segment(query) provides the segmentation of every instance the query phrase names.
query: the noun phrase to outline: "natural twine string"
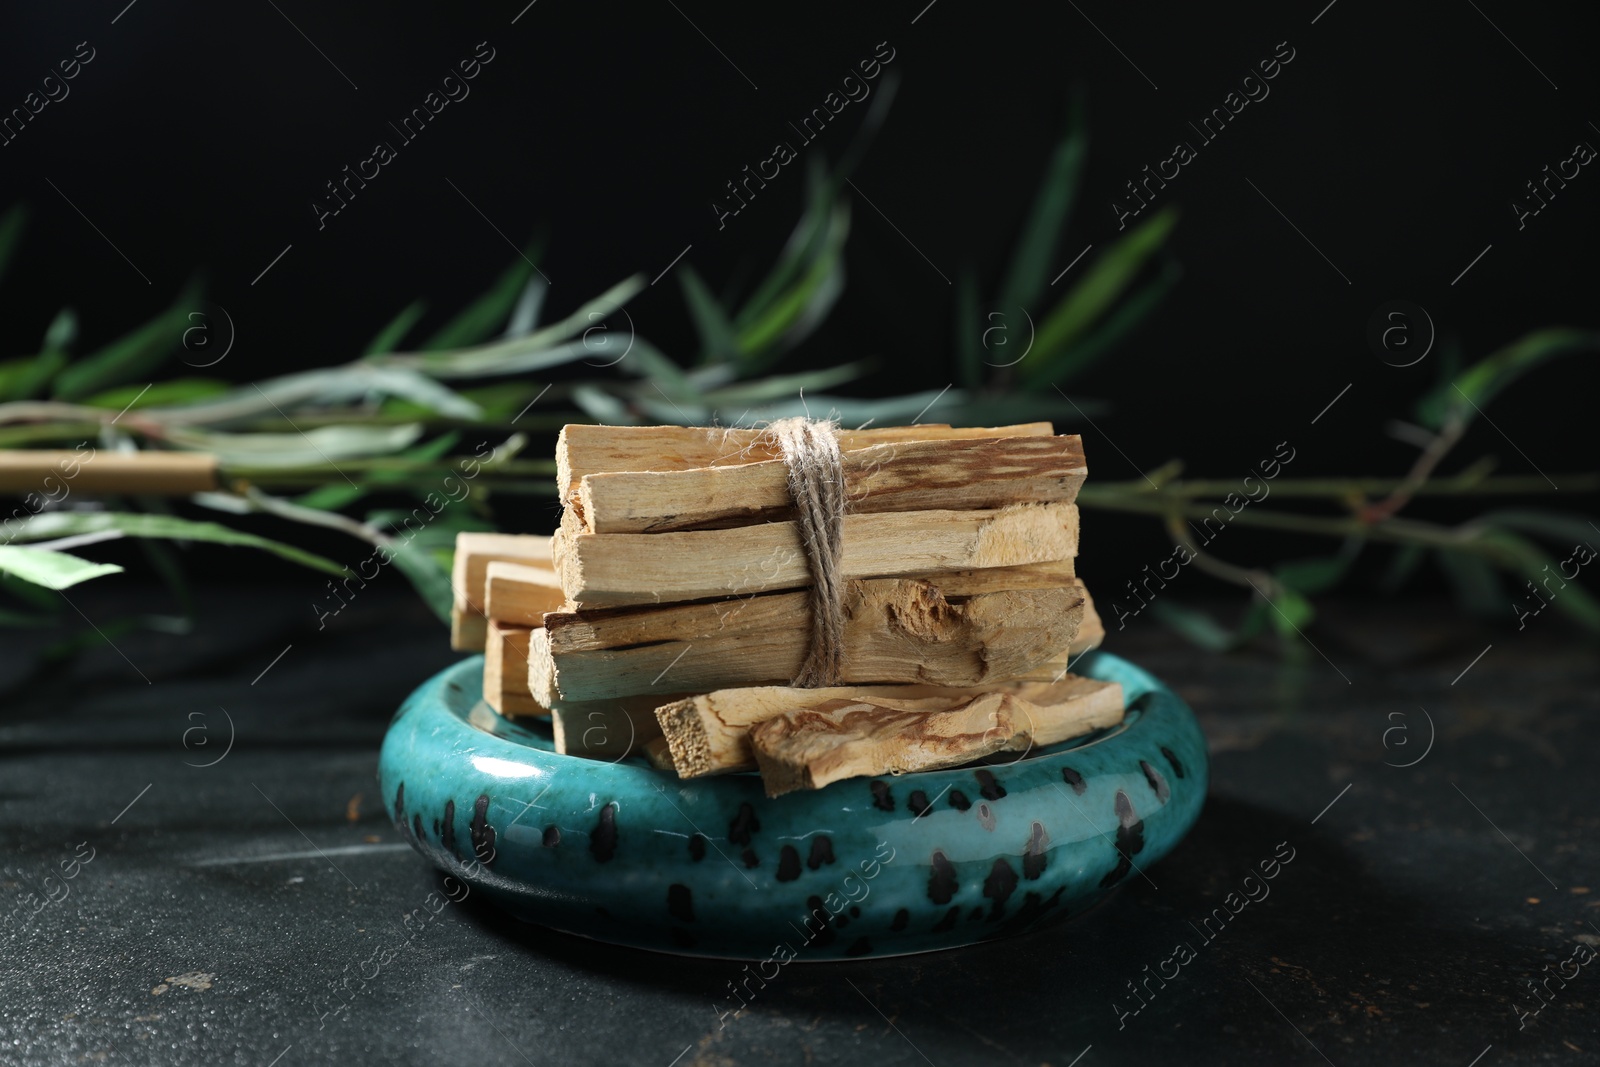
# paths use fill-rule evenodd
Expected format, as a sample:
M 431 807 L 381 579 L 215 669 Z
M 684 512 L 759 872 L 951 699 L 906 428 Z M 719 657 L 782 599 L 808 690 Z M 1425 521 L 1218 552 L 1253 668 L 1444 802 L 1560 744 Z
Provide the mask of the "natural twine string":
M 778 445 L 786 465 L 788 488 L 796 509 L 798 525 L 813 583 L 810 593 L 812 623 L 808 654 L 791 685 L 815 689 L 840 684 L 842 669 L 845 618 L 843 605 L 842 530 L 846 504 L 843 471 L 836 422 L 797 417 L 773 422 L 768 429 Z

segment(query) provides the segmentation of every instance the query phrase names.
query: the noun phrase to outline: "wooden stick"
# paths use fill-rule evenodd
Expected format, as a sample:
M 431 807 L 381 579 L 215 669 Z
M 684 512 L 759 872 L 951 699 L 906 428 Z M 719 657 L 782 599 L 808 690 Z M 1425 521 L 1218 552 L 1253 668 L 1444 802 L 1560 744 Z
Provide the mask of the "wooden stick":
M 452 571 L 453 604 L 452 609 L 452 649 L 459 651 L 483 651 L 486 630 L 481 620 L 486 617 L 486 585 L 488 563 L 498 561 L 513 562 L 531 565 L 550 565 L 552 538 L 542 536 L 473 532 L 462 532 L 457 535 Z
M 574 611 L 564 608 L 545 616 L 555 654 L 643 645 L 707 635 L 743 623 L 743 613 L 764 602 L 776 604 L 779 597 L 805 598 L 805 592 L 787 592 L 737 599 Z M 945 598 L 954 599 L 1007 590 L 1076 586 L 1079 595 L 1087 598 L 1087 592 L 1075 575 L 1075 561 L 1070 558 L 1028 565 L 916 575 L 907 578 L 864 581 L 923 582 L 934 586 Z
M 458 604 L 453 604 L 451 612 L 451 648 L 456 651 L 482 651 L 486 649 L 487 635 L 487 619 L 484 615 L 465 609 Z
M 485 613 L 492 619 L 535 627 L 542 626 L 544 613 L 560 610 L 566 600 L 552 566 L 537 566 L 496 560 L 488 563 L 485 573 Z
M 654 712 L 655 706 L 670 697 L 637 697 L 623 700 L 558 702 L 552 706 L 552 721 L 556 748 L 559 753 L 615 760 L 644 749 L 647 743 L 661 738 L 661 729 Z
M 1120 722 L 1124 714 L 1122 689 L 1119 684 L 1071 676 L 1056 684 L 1019 693 L 993 692 L 968 698 L 947 710 L 928 712 L 877 704 L 869 692 L 790 709 L 751 728 L 749 737 L 768 797 L 803 789 L 816 789 L 845 778 L 914 772 L 960 765 L 999 752 L 1028 752 Z
M 625 427 L 572 424 L 562 429 L 556 448 L 558 497 L 568 503 L 578 480 L 589 474 L 624 471 L 666 471 L 740 464 L 780 458 L 771 438 L 765 430 L 716 427 L 643 426 Z M 1052 435 L 1053 427 L 1048 423 L 1030 423 L 991 428 L 954 428 L 939 423 L 865 430 L 841 430 L 838 436 L 841 449 L 851 450 L 892 442 Z
M 653 534 L 556 534 L 553 546 L 556 567 L 569 602 L 579 608 L 713 598 L 808 586 L 811 579 L 796 522 L 781 522 L 733 529 Z M 995 510 L 910 512 L 846 516 L 843 525 L 843 578 L 906 577 L 931 572 L 1012 566 L 1071 558 L 1077 554 L 1078 514 L 1075 504 L 1017 504 Z
M 485 701 L 498 712 L 507 716 L 540 716 L 550 714 L 548 707 L 532 697 L 527 684 L 527 664 L 530 627 L 514 625 L 491 619 L 486 622 L 485 658 L 483 692 Z
M 1032 701 L 1076 676 L 1058 675 L 1051 681 L 1007 683 L 964 689 L 925 685 L 879 686 L 852 686 L 802 690 L 780 686 L 727 689 L 665 703 L 656 712 L 680 776 L 687 778 L 755 769 L 756 763 L 749 737 L 750 728 L 792 710 L 814 708 L 842 701 L 849 703 L 865 702 L 881 708 L 923 714 L 953 710 L 985 694 L 1008 693 Z
M 63 450 L 0 451 L 0 493 L 51 492 L 50 483 L 70 484 L 74 490 L 89 493 L 120 493 L 156 495 L 184 495 L 215 490 L 218 486 L 218 457 L 199 452 L 149 451 L 122 453 L 102 449 L 85 453 Z
M 635 611 L 650 617 L 648 627 L 624 618 L 585 624 L 581 615 L 551 613 L 550 638 L 530 653 L 528 686 L 538 698 L 593 700 L 656 689 L 665 678 L 678 690 L 696 691 L 787 682 L 801 669 L 810 627 L 809 594 L 802 592 Z M 840 681 L 844 684 L 921 683 L 950 686 L 973 686 L 1012 679 L 1053 661 L 1077 634 L 1085 605 L 1068 572 L 1051 586 L 998 590 L 952 600 L 947 584 L 938 580 L 884 579 L 848 582 L 845 600 L 845 653 Z M 598 631 L 614 647 L 596 647 Z
M 453 591 L 458 604 L 480 614 L 485 614 L 487 567 L 492 562 L 509 562 L 538 567 L 550 567 L 552 563 L 552 538 L 536 535 L 471 532 L 457 534 L 452 573 Z
M 1059 679 L 1078 663 L 1082 654 L 1101 645 L 1106 636 L 1102 621 L 1095 610 L 1093 602 L 1079 579 L 1076 587 L 1079 595 L 1084 598 L 1084 613 L 1077 633 L 1066 648 L 1048 660 L 1019 675 L 1013 680 L 1021 682 L 1051 682 Z
M 1087 475 L 1079 436 L 1069 435 L 885 443 L 841 454 L 849 510 L 853 513 L 989 509 L 1025 501 L 1072 502 Z M 651 533 L 743 525 L 793 518 L 786 465 L 780 459 L 677 471 L 599 473 L 581 478 L 573 510 L 589 533 Z

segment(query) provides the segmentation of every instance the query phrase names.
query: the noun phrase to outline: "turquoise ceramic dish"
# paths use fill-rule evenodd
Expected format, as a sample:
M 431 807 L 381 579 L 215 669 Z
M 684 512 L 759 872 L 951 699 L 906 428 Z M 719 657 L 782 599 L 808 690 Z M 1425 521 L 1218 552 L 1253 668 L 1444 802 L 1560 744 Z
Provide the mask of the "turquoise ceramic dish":
M 1122 683 L 1130 709 L 1122 725 L 1009 762 L 837 783 L 820 790 L 768 799 L 754 773 L 682 781 L 636 758 L 609 763 L 555 754 L 549 735 L 502 719 L 481 702 L 482 658 L 463 661 L 421 685 L 398 712 L 385 739 L 379 766 L 380 786 L 402 834 L 430 861 L 523 919 L 597 940 L 674 953 L 782 962 L 921 953 L 1016 934 L 1075 916 L 1168 853 L 1198 818 L 1209 778 L 1204 740 L 1188 706 L 1149 673 L 1108 653 L 1089 653 L 1076 668 L 1083 675 Z

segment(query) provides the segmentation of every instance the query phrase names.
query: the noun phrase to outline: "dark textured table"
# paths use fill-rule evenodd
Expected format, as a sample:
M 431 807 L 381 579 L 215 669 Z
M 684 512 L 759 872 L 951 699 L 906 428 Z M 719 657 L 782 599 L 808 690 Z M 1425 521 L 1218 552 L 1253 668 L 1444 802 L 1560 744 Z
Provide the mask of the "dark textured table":
M 1584 965 L 1600 938 L 1599 814 L 1592 777 L 1600 730 L 1600 667 L 1593 650 L 1549 619 L 1522 632 L 1479 630 L 1444 606 L 1352 605 L 1327 612 L 1301 662 L 1198 653 L 1143 619 L 1107 645 L 1167 679 L 1198 711 L 1213 747 L 1213 790 L 1198 826 L 1177 851 L 1094 912 L 1039 936 L 927 956 L 785 967 L 738 1017 L 719 1017 L 740 964 L 650 955 L 586 942 L 509 921 L 473 897 L 403 929 L 440 881 L 393 831 L 374 786 L 378 741 L 408 689 L 453 659 L 441 630 L 402 596 L 373 588 L 319 633 L 305 595 L 247 590 L 204 596 L 201 628 L 187 638 L 135 633 L 91 651 L 70 670 L 34 669 L 42 639 L 6 633 L 0 664 L 0 916 L 0 1063 L 302 1064 L 307 1063 L 974 1064 L 1475 1064 L 1600 1062 L 1600 965 Z M 109 617 L 130 604 L 87 587 L 75 600 L 90 618 Z M 1262 861 L 1290 855 L 1270 884 L 1246 880 Z M 394 961 L 363 985 L 377 954 Z

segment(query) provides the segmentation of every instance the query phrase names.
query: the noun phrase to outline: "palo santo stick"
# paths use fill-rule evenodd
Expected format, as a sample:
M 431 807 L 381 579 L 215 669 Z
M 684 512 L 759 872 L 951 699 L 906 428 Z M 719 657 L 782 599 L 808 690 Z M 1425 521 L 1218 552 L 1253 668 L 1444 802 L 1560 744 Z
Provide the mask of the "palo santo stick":
M 1085 601 L 1085 610 L 1079 630 L 1070 647 L 1070 651 L 1075 654 L 1094 648 L 1098 648 L 1104 641 L 1106 634 L 1103 623 L 1095 608 L 1094 603 L 1082 581 L 1078 579 L 1077 586 Z
M 773 440 L 765 430 L 712 427 L 648 426 L 624 427 L 572 424 L 562 429 L 556 448 L 558 496 L 563 503 L 569 501 L 578 480 L 589 474 L 622 471 L 666 471 L 740 464 L 781 458 Z M 839 430 L 838 437 L 840 449 L 851 450 L 892 442 L 1052 435 L 1053 427 L 1048 423 L 1032 423 L 990 428 L 953 428 L 939 423 L 865 430 Z
M 1120 684 L 1070 676 L 1063 681 L 1028 693 L 993 692 L 970 698 L 948 710 L 929 712 L 879 705 L 866 694 L 859 699 L 841 698 L 786 711 L 753 727 L 748 736 L 769 797 L 803 789 L 816 789 L 845 778 L 921 771 L 956 766 L 998 752 L 1025 752 L 1050 745 L 1120 722 L 1125 712 Z
M 621 700 L 556 702 L 551 711 L 556 750 L 563 754 L 615 759 L 644 750 L 646 743 L 661 738 L 661 729 L 654 713 L 655 705 L 672 697 L 637 697 Z
M 487 620 L 486 616 L 469 611 L 457 604 L 452 606 L 451 615 L 451 649 L 457 651 L 482 651 L 486 649 L 487 635 Z
M 652 534 L 556 534 L 553 547 L 556 568 L 570 603 L 581 608 L 713 598 L 808 586 L 812 581 L 795 521 L 730 529 Z M 926 511 L 846 516 L 843 523 L 842 578 L 904 577 L 929 572 L 1013 566 L 1071 558 L 1078 553 L 1078 512 L 1074 504 L 1014 504 L 1000 509 L 968 511 Z
M 1057 674 L 1052 679 L 1036 682 L 1016 682 L 972 688 L 953 688 L 929 685 L 853 686 L 807 689 L 777 686 L 726 689 L 664 703 L 656 712 L 679 775 L 686 778 L 754 769 L 756 765 L 748 734 L 752 727 L 789 711 L 828 705 L 838 701 L 870 703 L 878 707 L 921 714 L 951 710 L 985 694 L 1008 693 L 1036 703 L 1049 703 L 1048 694 L 1077 676 Z
M 503 715 L 548 715 L 548 709 L 530 694 L 527 683 L 527 663 L 530 628 L 490 619 L 486 624 L 485 657 L 483 688 L 485 702 Z
M 486 631 L 482 619 L 487 616 L 485 610 L 487 567 L 490 562 L 500 561 L 549 566 L 551 562 L 551 538 L 543 536 L 472 532 L 458 533 L 452 571 L 452 649 L 459 651 L 483 650 Z
M 552 539 L 544 536 L 515 534 L 464 532 L 457 535 L 452 574 L 453 589 L 457 603 L 479 614 L 485 614 L 487 567 L 492 562 L 509 562 L 545 568 L 552 567 Z
M 842 470 L 850 512 L 883 512 L 990 509 L 1025 501 L 1072 502 L 1087 474 L 1080 437 L 1072 435 L 888 443 L 842 453 Z M 628 471 L 587 475 L 579 482 L 575 511 L 589 533 L 652 533 L 750 524 L 794 517 L 786 464 L 781 459 L 739 465 L 656 472 Z
M 987 592 L 952 602 L 933 581 L 888 578 L 846 583 L 844 647 L 842 684 L 920 683 L 950 686 L 974 686 L 1012 679 L 1050 661 L 1074 638 L 1082 617 L 1083 601 L 1069 579 L 1055 586 Z M 787 682 L 799 672 L 806 653 L 810 627 L 809 594 L 802 592 L 692 605 L 645 614 L 670 617 L 682 627 L 676 632 L 657 628 L 655 643 L 577 651 L 562 650 L 578 642 L 567 637 L 570 630 L 595 628 L 564 626 L 530 653 L 528 686 L 539 699 L 595 699 L 653 690 L 668 676 L 674 689 L 696 691 Z
M 115 452 L 102 449 L 85 455 L 75 451 L 59 450 L 0 451 L 0 493 L 52 492 L 50 483 L 69 483 L 74 491 L 161 495 L 180 495 L 215 490 L 219 484 L 217 456 L 205 453 L 166 451 Z
M 526 688 L 526 659 L 528 643 L 535 628 L 504 623 L 490 618 L 487 622 L 484 680 L 484 699 L 495 711 L 506 717 L 550 717 L 552 724 L 556 751 L 563 754 L 619 758 L 642 748 L 645 742 L 662 737 L 654 711 L 656 704 L 676 697 L 647 697 L 624 700 L 558 702 L 548 706 L 532 697 Z
M 549 613 L 544 621 L 550 632 L 553 652 L 558 654 L 686 640 L 745 624 L 745 613 L 766 604 L 777 604 L 779 597 L 806 598 L 804 591 L 716 601 L 680 603 L 577 612 L 565 609 Z M 899 579 L 884 579 L 890 582 L 925 582 L 937 588 L 944 597 L 952 599 L 1008 590 L 1074 587 L 1085 600 L 1088 594 L 1075 574 L 1075 561 L 1069 558 L 1028 565 L 915 575 Z
M 534 627 L 543 626 L 543 614 L 561 609 L 565 599 L 552 566 L 536 566 L 495 560 L 487 564 L 485 586 L 485 613 L 492 619 Z
M 1083 653 L 1099 647 L 1103 642 L 1106 636 L 1102 621 L 1098 615 L 1082 581 L 1078 580 L 1076 584 L 1076 592 L 1084 598 L 1084 612 L 1077 633 L 1067 647 L 1048 660 L 1017 676 L 1014 680 L 1021 682 L 1050 682 L 1060 679 L 1073 666 L 1077 664 Z

